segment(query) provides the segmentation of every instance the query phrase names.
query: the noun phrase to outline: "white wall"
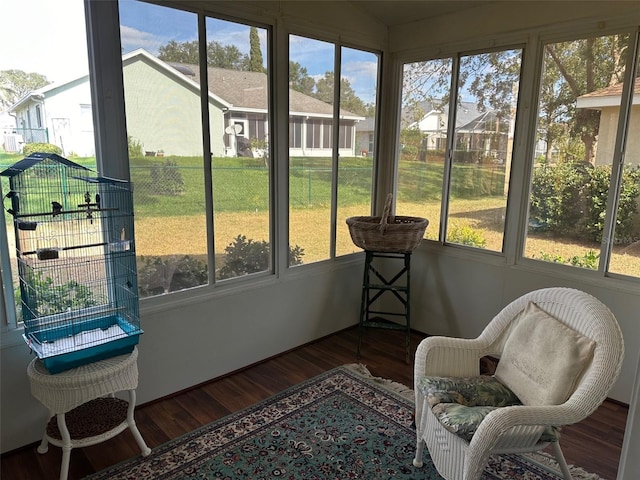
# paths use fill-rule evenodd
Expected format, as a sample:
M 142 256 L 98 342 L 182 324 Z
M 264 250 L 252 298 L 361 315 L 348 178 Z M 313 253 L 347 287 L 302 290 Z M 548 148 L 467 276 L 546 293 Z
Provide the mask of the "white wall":
M 145 333 L 140 337 L 138 366 L 140 377 L 137 393 L 138 403 L 144 403 L 209 380 L 264 359 L 357 323 L 359 307 L 362 258 L 331 271 L 318 266 L 313 273 L 294 268 L 287 280 L 269 279 L 259 286 L 248 289 L 239 287 L 211 298 L 198 298 L 193 295 L 181 295 L 181 301 L 154 307 L 142 302 L 141 323 Z M 18 335 L 3 339 L 4 346 L 0 352 L 1 381 L 0 402 L 2 409 L 0 447 L 5 452 L 38 440 L 42 434 L 47 417 L 46 409 L 31 396 L 26 371 L 27 365 L 34 357 Z

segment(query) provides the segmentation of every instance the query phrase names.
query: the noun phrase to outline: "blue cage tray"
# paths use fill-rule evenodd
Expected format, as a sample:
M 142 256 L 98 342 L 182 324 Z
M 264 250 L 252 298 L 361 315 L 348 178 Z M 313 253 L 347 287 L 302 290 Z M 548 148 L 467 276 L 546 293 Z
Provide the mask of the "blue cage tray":
M 54 374 L 83 365 L 119 355 L 130 353 L 139 341 L 139 336 L 143 332 L 140 328 L 118 314 L 101 317 L 85 319 L 63 325 L 23 334 L 25 341 L 36 354 L 50 373 Z

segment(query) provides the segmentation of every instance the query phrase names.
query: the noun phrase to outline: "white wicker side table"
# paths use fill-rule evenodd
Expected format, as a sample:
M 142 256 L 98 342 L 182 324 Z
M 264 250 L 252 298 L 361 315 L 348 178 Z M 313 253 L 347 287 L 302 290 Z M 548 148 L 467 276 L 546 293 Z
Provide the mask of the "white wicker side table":
M 50 415 L 38 452 L 42 454 L 47 452 L 49 443 L 61 447 L 63 454 L 59 480 L 67 480 L 70 456 L 72 448 L 97 444 L 113 437 L 129 427 L 144 456 L 148 456 L 151 451 L 140 434 L 134 419 L 134 413 L 138 380 L 137 360 L 138 352 L 136 346 L 132 353 L 115 357 L 85 365 L 56 374 L 50 374 L 38 359 L 34 359 L 28 366 L 27 371 L 33 396 L 49 409 Z M 114 397 L 113 393 L 128 390 L 128 402 Z

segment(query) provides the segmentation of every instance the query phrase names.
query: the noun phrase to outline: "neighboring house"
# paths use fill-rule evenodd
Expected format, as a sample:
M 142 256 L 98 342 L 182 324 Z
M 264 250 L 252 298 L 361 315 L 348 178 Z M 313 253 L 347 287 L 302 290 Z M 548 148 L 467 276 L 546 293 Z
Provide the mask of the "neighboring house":
M 456 134 L 455 149 L 457 150 L 478 152 L 502 162 L 506 160 L 510 137 L 509 123 L 501 122 L 494 110 L 481 111 L 476 103 L 461 101 L 458 105 L 456 112 L 456 123 L 455 130 Z M 425 150 L 444 150 L 446 145 L 449 105 L 425 100 L 415 107 L 402 112 L 403 128 L 418 129 L 424 136 L 421 147 Z
M 576 104 L 577 108 L 600 110 L 600 119 L 596 157 L 595 161 L 596 165 L 610 165 L 614 157 L 614 151 L 618 125 L 621 99 L 623 84 L 622 83 L 604 88 L 578 97 Z M 628 129 L 629 133 L 626 142 L 625 165 L 640 165 L 640 135 L 630 133 L 633 132 L 640 132 L 640 78 L 635 79 L 633 101 Z
M 373 156 L 375 148 L 374 140 L 375 138 L 375 117 L 368 117 L 356 124 L 356 154 L 363 156 Z
M 51 84 L 30 92 L 9 108 L 9 113 L 16 117 L 16 133 L 22 136 L 25 143 L 51 143 L 59 146 L 65 156 L 77 155 L 84 156 L 92 156 L 95 152 L 91 103 L 91 94 L 87 75 L 72 81 L 58 84 Z
M 200 72 L 197 65 L 166 63 L 141 48 L 123 56 L 123 73 L 128 134 L 133 141 L 140 143 L 147 156 L 157 154 L 191 156 L 202 154 L 200 103 Z M 211 135 L 211 150 L 214 156 L 260 155 L 269 142 L 268 104 L 268 79 L 265 73 L 208 68 L 209 112 Z M 40 128 L 49 133 L 48 141 L 62 147 L 64 156 L 73 153 L 82 156 L 93 156 L 93 127 L 88 76 L 63 85 L 45 87 L 26 96 L 9 110 L 17 116 L 19 125 L 29 129 Z M 333 109 L 331 105 L 290 89 L 290 152 L 292 156 L 327 156 L 331 154 Z M 347 111 L 340 110 L 339 155 L 352 156 L 356 154 L 356 124 L 364 118 Z M 35 140 L 25 136 L 27 142 Z

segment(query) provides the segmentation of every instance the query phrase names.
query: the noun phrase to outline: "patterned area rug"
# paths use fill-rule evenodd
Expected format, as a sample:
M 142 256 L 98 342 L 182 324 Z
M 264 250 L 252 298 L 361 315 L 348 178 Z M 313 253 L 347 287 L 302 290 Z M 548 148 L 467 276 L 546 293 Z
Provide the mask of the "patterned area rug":
M 87 478 L 92 480 L 107 479 L 229 479 L 247 479 L 254 480 L 280 478 L 292 480 L 374 479 L 441 479 L 425 453 L 424 467 L 418 469 L 412 466 L 415 443 L 415 431 L 412 426 L 413 394 L 407 387 L 374 377 L 361 365 L 349 365 L 331 370 L 244 410 L 214 422 L 157 448 L 146 458 L 139 457 L 104 470 Z M 481 480 L 557 480 L 561 478 L 552 460 L 545 456 L 503 455 L 492 457 Z M 574 468 L 574 480 L 600 478 Z

